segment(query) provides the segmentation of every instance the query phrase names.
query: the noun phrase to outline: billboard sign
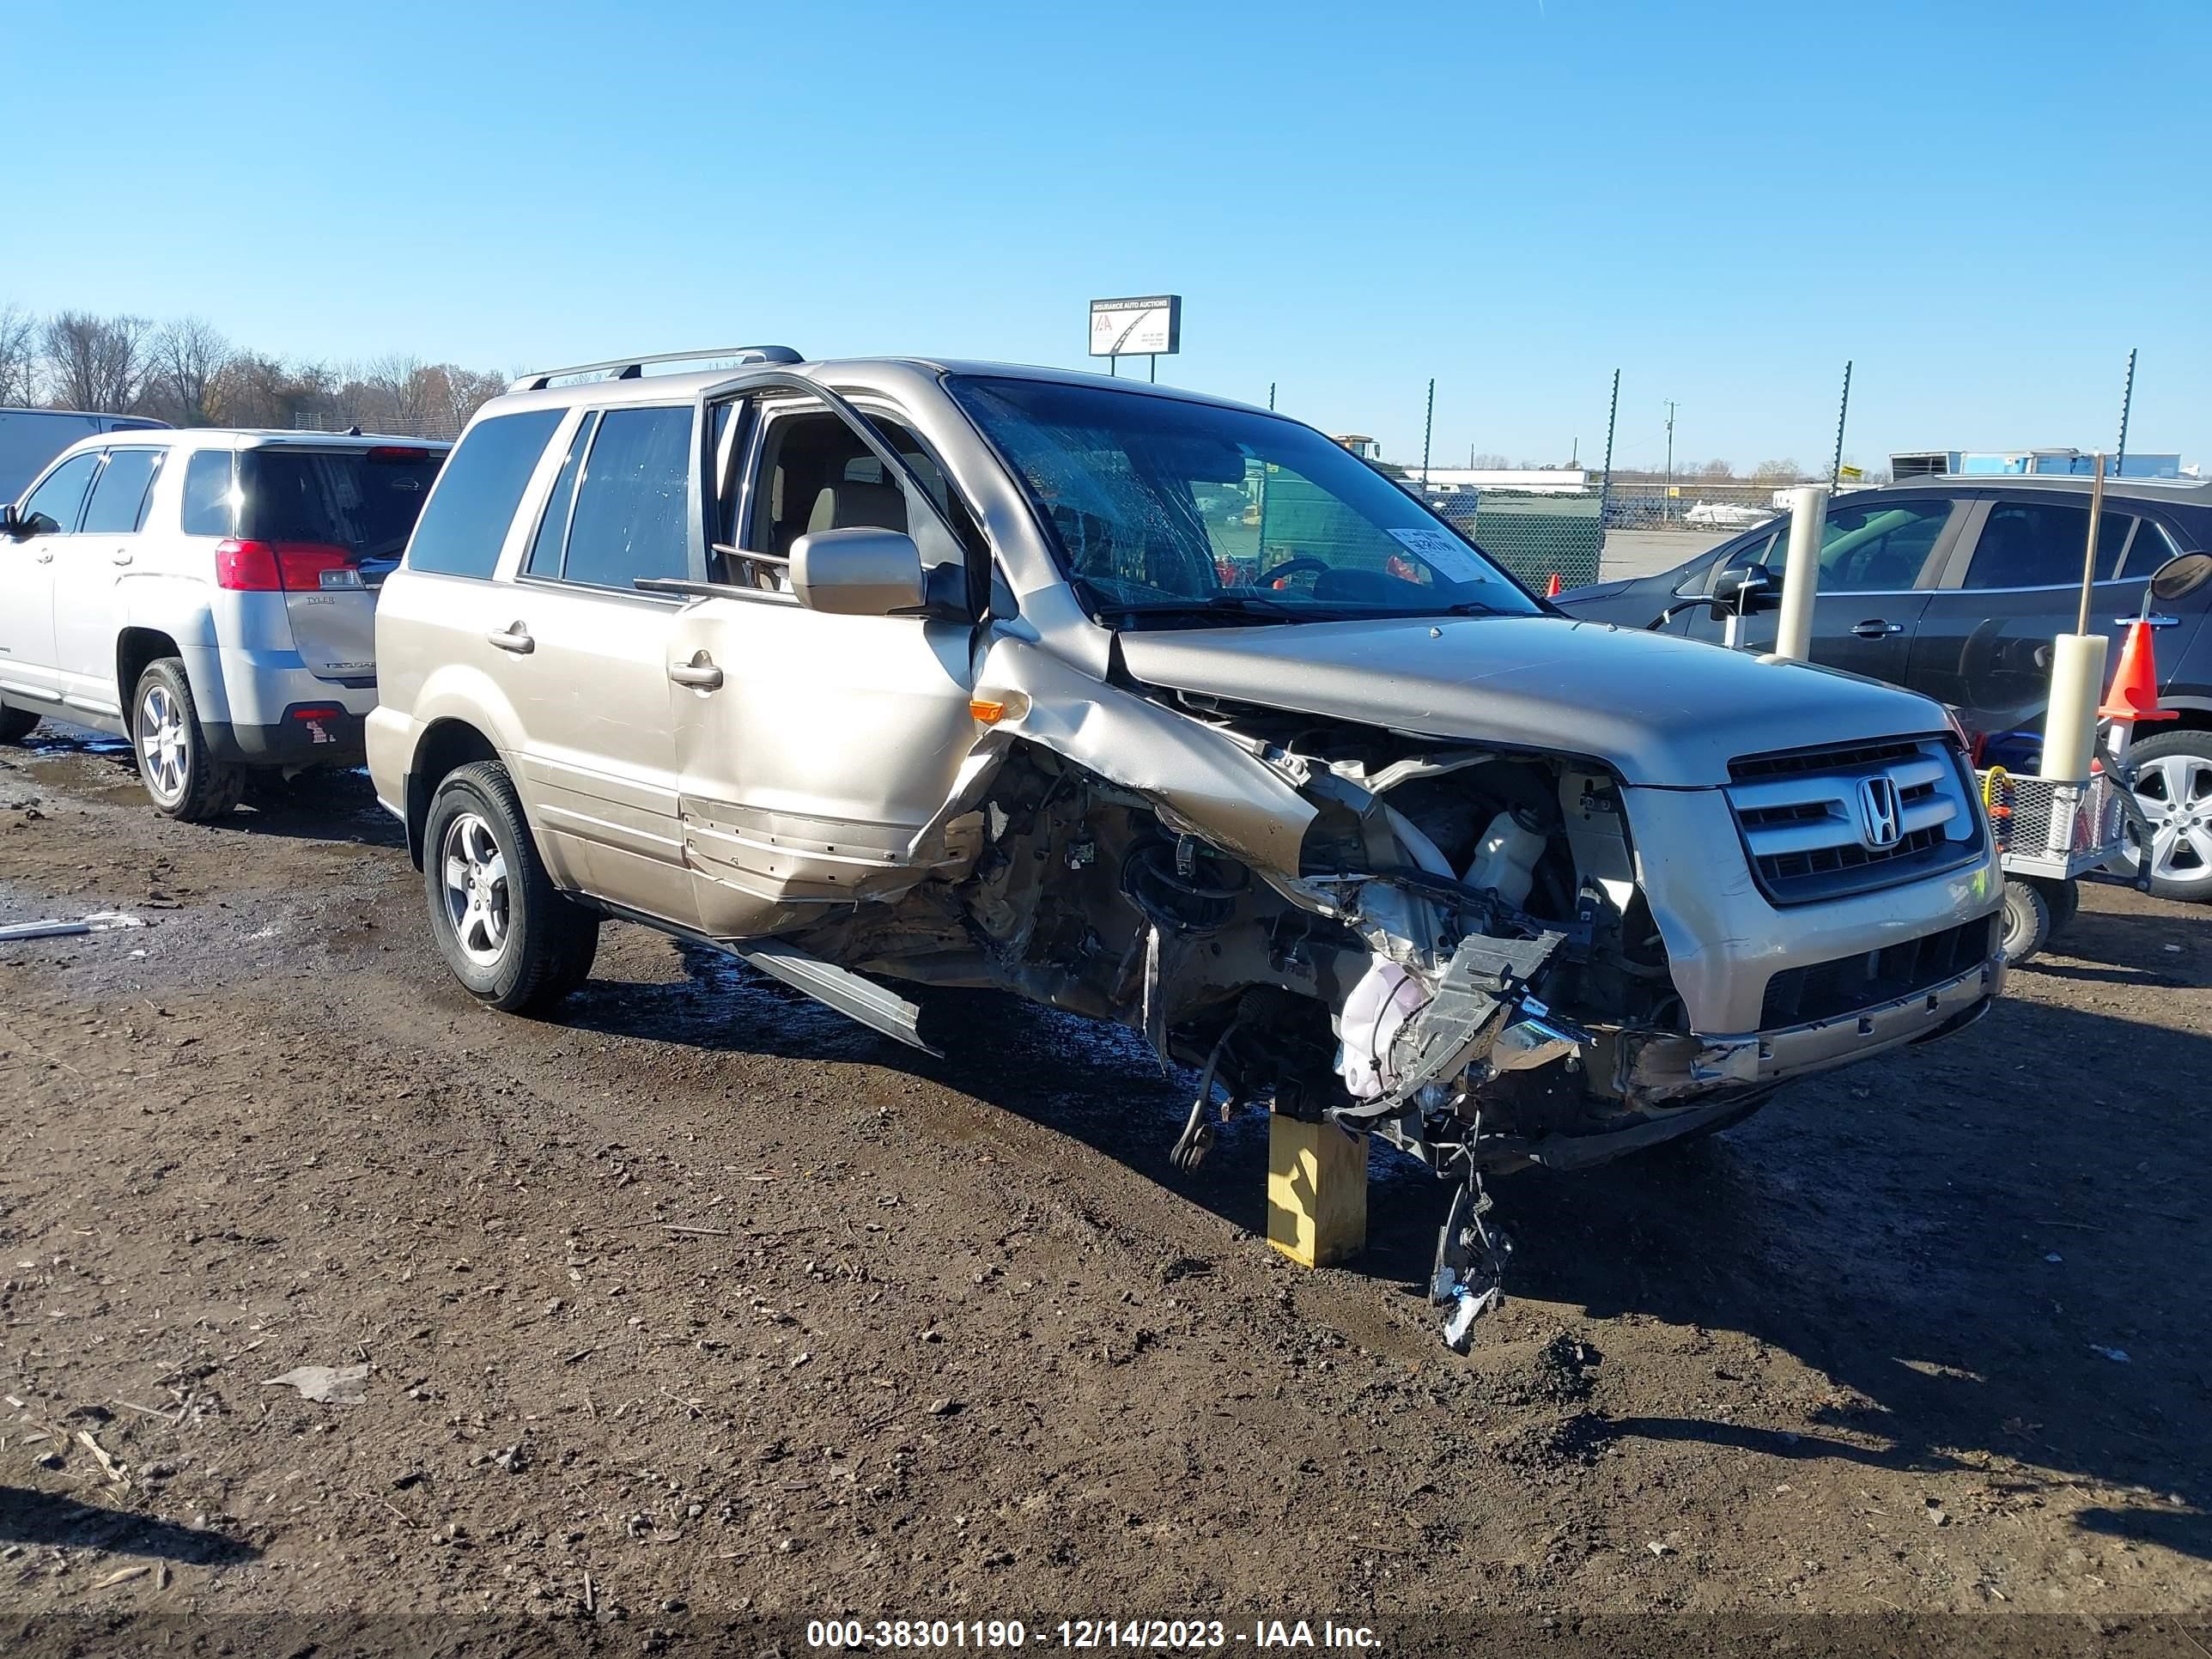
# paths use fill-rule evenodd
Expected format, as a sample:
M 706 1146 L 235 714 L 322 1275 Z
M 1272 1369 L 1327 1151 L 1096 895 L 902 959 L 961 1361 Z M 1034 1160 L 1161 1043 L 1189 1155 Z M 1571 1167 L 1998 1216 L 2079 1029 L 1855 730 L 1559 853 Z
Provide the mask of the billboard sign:
M 1093 300 L 1090 308 L 1091 330 L 1089 355 L 1095 356 L 1175 355 L 1179 349 L 1181 298 L 1176 295 Z

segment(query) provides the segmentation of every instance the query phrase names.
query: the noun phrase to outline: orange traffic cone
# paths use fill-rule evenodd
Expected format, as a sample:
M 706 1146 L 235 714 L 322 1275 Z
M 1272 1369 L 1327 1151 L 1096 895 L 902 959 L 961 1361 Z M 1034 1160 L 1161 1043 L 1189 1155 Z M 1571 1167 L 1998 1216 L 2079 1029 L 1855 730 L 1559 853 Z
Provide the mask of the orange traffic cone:
M 2158 708 L 2157 681 L 2152 631 L 2147 621 L 2140 617 L 2130 623 L 2111 687 L 2098 715 L 2103 719 L 2131 723 L 2178 718 L 2178 712 Z
M 1562 590 L 1561 578 L 1557 572 L 1550 574 L 1546 592 L 1546 598 L 1556 598 Z

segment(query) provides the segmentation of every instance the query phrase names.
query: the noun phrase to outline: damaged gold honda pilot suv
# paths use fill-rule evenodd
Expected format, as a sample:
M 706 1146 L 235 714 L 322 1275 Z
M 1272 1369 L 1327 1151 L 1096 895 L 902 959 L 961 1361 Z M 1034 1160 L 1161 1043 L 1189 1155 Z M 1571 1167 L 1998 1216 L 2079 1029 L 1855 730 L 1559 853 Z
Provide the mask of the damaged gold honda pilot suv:
M 586 978 L 602 917 L 628 918 L 731 951 L 897 1039 L 928 1047 L 925 1014 L 892 986 L 991 987 L 1131 1029 L 1200 1075 L 1176 1164 L 1202 1156 L 1217 1115 L 1243 1102 L 1382 1136 L 1455 1182 L 1432 1286 L 1454 1346 L 1497 1294 L 1504 1241 L 1486 1219 L 1481 1175 L 1532 1163 L 1573 1169 L 1740 1121 L 1785 1081 L 1949 1033 L 1980 1016 L 2000 988 L 1997 864 L 1957 731 L 1938 704 L 1864 678 L 1557 615 L 1388 477 L 1292 420 L 1201 395 L 1049 370 L 918 360 L 811 362 L 775 346 L 729 350 L 720 370 L 646 373 L 653 358 L 531 376 L 477 412 L 445 467 L 378 611 L 380 702 L 367 728 L 379 799 L 404 821 L 440 949 L 470 993 L 502 1010 L 545 1008 Z

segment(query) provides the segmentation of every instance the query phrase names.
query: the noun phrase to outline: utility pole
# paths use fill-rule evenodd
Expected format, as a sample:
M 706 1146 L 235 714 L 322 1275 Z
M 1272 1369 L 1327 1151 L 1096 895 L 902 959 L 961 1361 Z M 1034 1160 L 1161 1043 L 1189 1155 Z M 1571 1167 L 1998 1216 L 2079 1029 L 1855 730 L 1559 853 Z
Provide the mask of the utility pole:
M 1832 467 L 1831 488 L 1832 493 L 1839 483 L 1841 459 L 1848 409 L 1852 362 L 1847 359 L 1844 372 L 1842 393 Z
M 1431 377 L 1428 383 L 1426 416 L 1425 419 L 1425 428 L 1421 478 L 1425 500 L 1429 480 L 1431 443 L 1432 431 L 1435 379 Z
M 1617 367 L 1613 379 L 1601 496 L 1600 537 L 1601 544 L 1608 510 L 1614 436 L 1617 418 L 1620 371 Z
M 1668 398 L 1664 404 L 1667 410 L 1666 429 L 1666 457 L 1664 474 L 1664 492 L 1662 495 L 1662 515 L 1665 521 L 1671 523 L 1673 517 L 1672 455 L 1677 402 Z
M 2115 470 L 2115 477 L 2124 476 L 2124 459 L 2136 358 L 2136 349 L 2131 348 L 2129 356 L 2124 384 Z

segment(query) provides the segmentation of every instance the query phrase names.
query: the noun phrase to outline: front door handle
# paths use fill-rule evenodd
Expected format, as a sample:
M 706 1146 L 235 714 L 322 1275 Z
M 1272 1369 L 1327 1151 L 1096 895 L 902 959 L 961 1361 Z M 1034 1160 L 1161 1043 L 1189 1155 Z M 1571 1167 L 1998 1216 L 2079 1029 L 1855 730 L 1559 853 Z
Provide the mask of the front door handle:
M 43 564 L 49 564 L 53 562 L 54 555 L 50 551 L 36 554 L 34 562 Z
M 1905 625 L 1900 623 L 1889 622 L 1878 618 L 1862 621 L 1850 629 L 1851 633 L 1859 638 L 1869 640 L 1878 639 L 1903 633 Z
M 669 678 L 673 683 L 702 691 L 714 691 L 725 684 L 724 672 L 714 663 L 705 652 L 696 653 L 690 662 L 671 665 L 668 670 Z
M 133 562 L 133 556 L 130 551 L 118 550 L 111 556 L 112 563 L 118 566 L 127 566 Z
M 517 621 L 503 632 L 496 631 L 486 634 L 487 641 L 495 647 L 515 654 L 527 654 L 534 651 L 535 641 L 526 631 L 523 623 Z
M 2122 617 L 2114 619 L 2114 626 L 2127 627 L 2140 620 L 2153 629 L 2161 629 L 2179 625 L 2180 618 L 2160 614 L 2153 614 L 2141 617 Z

